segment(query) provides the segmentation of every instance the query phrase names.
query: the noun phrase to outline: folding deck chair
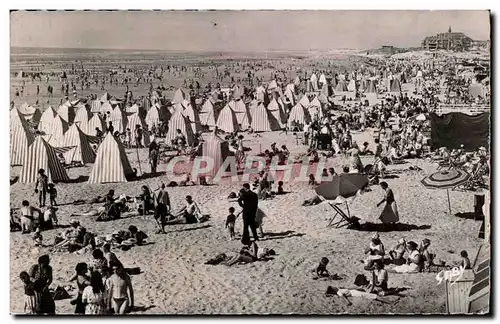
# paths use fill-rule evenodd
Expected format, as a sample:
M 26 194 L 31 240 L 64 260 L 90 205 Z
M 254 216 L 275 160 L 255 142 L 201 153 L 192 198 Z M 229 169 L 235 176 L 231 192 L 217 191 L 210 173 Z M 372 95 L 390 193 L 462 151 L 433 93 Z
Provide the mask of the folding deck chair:
M 345 202 L 345 203 L 347 210 L 347 214 L 339 207 L 344 203 L 336 203 L 331 201 L 325 200 L 327 203 L 335 212 L 332 217 L 329 218 L 328 221 L 327 227 L 341 228 L 342 227 L 347 226 L 351 223 L 350 214 L 347 202 Z

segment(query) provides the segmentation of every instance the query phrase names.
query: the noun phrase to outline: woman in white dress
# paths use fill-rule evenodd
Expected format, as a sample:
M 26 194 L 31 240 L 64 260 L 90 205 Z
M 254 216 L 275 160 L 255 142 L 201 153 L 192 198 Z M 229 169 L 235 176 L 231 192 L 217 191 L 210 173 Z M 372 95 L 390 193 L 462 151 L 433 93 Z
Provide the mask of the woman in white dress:
M 91 274 L 90 285 L 86 287 L 83 291 L 82 298 L 82 303 L 86 305 L 85 308 L 85 315 L 101 315 L 106 314 L 107 309 L 106 304 L 105 288 L 104 286 L 102 277 L 100 273 L 96 271 Z

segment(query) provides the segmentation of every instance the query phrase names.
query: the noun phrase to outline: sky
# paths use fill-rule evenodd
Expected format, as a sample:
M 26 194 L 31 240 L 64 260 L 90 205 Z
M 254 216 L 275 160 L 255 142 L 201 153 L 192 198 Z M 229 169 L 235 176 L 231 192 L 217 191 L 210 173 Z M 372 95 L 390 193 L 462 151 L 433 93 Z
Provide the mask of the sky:
M 486 40 L 490 38 L 489 11 L 157 11 L 115 12 L 79 11 L 69 12 L 59 11 L 49 12 L 45 11 L 31 12 L 18 11 L 11 13 L 11 47 L 105 48 L 116 49 L 169 50 L 190 51 L 236 51 L 323 50 L 343 48 L 364 49 L 390 45 L 402 47 L 419 46 L 424 37 L 448 30 L 449 26 L 456 32 L 463 32 L 474 40 Z

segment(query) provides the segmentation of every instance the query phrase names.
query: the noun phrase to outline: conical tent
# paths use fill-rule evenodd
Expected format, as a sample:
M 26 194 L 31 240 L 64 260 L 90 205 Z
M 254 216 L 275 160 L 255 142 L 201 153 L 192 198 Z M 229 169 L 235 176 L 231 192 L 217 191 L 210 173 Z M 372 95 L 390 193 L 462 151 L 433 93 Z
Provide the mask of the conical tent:
M 22 165 L 29 146 L 34 142 L 34 137 L 29 128 L 28 123 L 17 109 L 12 109 L 10 117 L 10 165 Z
M 201 110 L 200 113 L 200 119 L 201 125 L 214 126 L 216 125 L 215 119 L 216 119 L 215 113 L 212 101 L 208 98 L 203 105 Z
M 126 131 L 127 127 L 128 120 L 127 119 L 126 113 L 122 111 L 119 107 L 116 107 L 110 114 L 107 120 L 112 122 L 112 125 L 115 133 L 116 132 L 122 133 Z
M 286 116 L 283 108 L 274 97 L 269 104 L 267 108 L 268 108 L 268 110 L 278 122 L 281 129 L 286 123 Z
M 352 92 L 356 91 L 356 83 L 354 79 L 351 79 L 349 82 L 348 87 L 347 85 L 348 91 Z
M 172 115 L 167 106 L 160 106 L 157 102 L 154 106 L 158 109 L 160 121 L 167 122 L 169 121 Z
M 92 115 L 87 109 L 85 106 L 81 106 L 77 111 L 75 116 L 74 123 L 78 125 L 80 129 L 85 129 L 87 124 L 92 116 Z
M 237 131 L 238 123 L 236 116 L 234 112 L 229 106 L 230 105 L 226 105 L 220 112 L 216 124 L 217 128 L 229 133 L 234 132 L 236 129 Z
M 309 98 L 304 94 L 300 100 L 299 103 L 304 107 L 308 107 L 310 104 Z
M 19 180 L 20 183 L 31 183 L 36 182 L 39 170 L 44 169 L 49 182 L 61 182 L 70 181 L 66 171 L 60 163 L 55 151 L 53 147 L 49 144 L 41 137 L 39 135 L 29 147 L 23 161 L 23 166 L 20 171 Z
M 177 137 L 177 129 L 179 129 L 186 139 L 187 145 L 193 145 L 194 135 L 191 126 L 183 114 L 179 111 L 174 113 L 169 121 L 168 128 L 168 132 L 166 136 L 165 142 L 169 144 Z
M 60 106 L 57 113 L 62 119 L 69 123 L 73 123 L 75 116 L 75 110 L 73 106 L 66 104 L 64 104 Z
M 395 78 L 394 79 L 390 81 L 390 87 L 389 92 L 397 92 L 397 93 L 401 92 L 401 86 L 399 80 L 400 79 Z
M 232 155 L 231 151 L 230 151 L 228 142 L 223 140 L 218 136 L 214 134 L 210 134 L 204 138 L 204 140 L 201 151 L 201 156 L 211 159 L 213 163 L 213 166 L 209 172 L 210 175 L 214 176 L 218 173 L 220 168 L 224 163 L 228 156 Z
M 233 100 L 237 100 L 241 99 L 244 95 L 244 87 L 243 87 L 239 85 L 235 85 L 232 90 L 233 91 L 232 96 L 235 99 Z
M 102 104 L 100 100 L 93 100 L 91 103 L 91 111 L 92 113 L 96 113 L 101 112 L 101 108 Z
M 347 92 L 349 91 L 346 83 L 345 80 L 341 79 L 339 79 L 339 82 L 337 84 L 336 89 L 335 87 L 336 92 Z
M 283 95 L 287 98 L 291 105 L 293 105 L 295 104 L 294 89 L 293 84 L 288 84 Z
M 311 117 L 309 113 L 306 108 L 299 103 L 298 103 L 291 109 L 289 117 L 287 122 L 289 127 L 292 127 L 292 122 L 295 122 L 303 125 L 312 121 Z
M 190 122 L 192 129 L 193 133 L 198 133 L 196 132 L 201 131 L 200 117 L 198 112 L 193 106 L 190 102 L 185 107 L 184 111 L 182 113 Z
M 67 164 L 71 164 L 71 162 L 80 162 L 83 164 L 94 163 L 96 155 L 89 142 L 87 137 L 76 124 L 73 124 L 65 134 L 64 137 L 64 146 L 69 147 L 74 146 L 74 148 L 64 154 L 65 159 Z
M 146 116 L 145 121 L 149 128 L 150 130 L 154 125 L 158 126 L 160 123 L 160 118 L 158 108 L 155 106 L 153 106 L 149 108 L 149 109 Z
M 97 128 L 104 133 L 107 127 L 103 119 L 96 113 L 95 113 L 86 125 L 86 128 L 81 130 L 86 134 L 88 135 L 95 136 L 96 134 L 96 128 Z
M 49 125 L 46 134 L 49 135 L 48 143 L 52 146 L 57 147 L 63 147 L 64 145 L 64 136 L 65 132 L 69 129 L 69 126 L 67 122 L 58 115 L 57 115 Z
M 131 106 L 126 108 L 126 112 L 129 113 L 138 113 L 142 116 L 145 111 L 143 107 L 138 105 L 139 104 L 135 104 Z
M 101 104 L 100 111 L 101 113 L 106 114 L 109 112 L 111 113 L 114 110 L 110 102 L 105 102 Z
M 277 82 L 274 80 L 272 80 L 269 84 L 267 88 L 268 91 L 271 91 L 278 88 Z
M 95 162 L 92 168 L 88 181 L 89 184 L 108 183 L 127 182 L 127 177 L 134 173 L 123 146 L 121 142 L 116 138 L 112 134 L 108 133 L 99 147 L 96 156 Z
M 310 82 L 312 87 L 312 91 L 317 91 L 318 89 L 318 79 L 316 75 L 316 74 L 313 73 L 310 78 Z
M 243 100 L 239 99 L 241 100 L 237 100 L 229 102 L 229 106 L 235 113 L 238 123 L 239 124 L 240 124 L 243 129 L 250 127 L 251 123 L 251 117 L 247 108 Z
M 300 78 L 299 76 L 296 76 L 294 80 L 294 85 L 298 87 L 298 85 L 299 87 L 301 83 Z
M 319 83 L 323 84 L 322 85 L 322 86 L 326 84 L 327 84 L 327 80 L 325 75 L 323 74 L 321 74 L 319 78 Z
M 39 131 L 46 133 L 49 130 L 49 126 L 57 115 L 56 111 L 50 106 L 49 106 L 42 114 L 38 127 Z
M 323 113 L 322 105 L 317 96 L 311 102 L 308 108 L 309 114 L 310 112 L 311 117 L 318 116 L 321 118 L 324 116 L 324 111 Z
M 136 113 L 129 116 L 128 117 L 128 128 L 130 128 L 132 135 L 132 140 L 135 144 L 136 140 L 135 130 L 137 126 L 137 125 L 141 126 L 143 136 L 142 137 L 142 143 L 140 143 L 144 146 L 149 146 L 150 142 L 151 143 L 149 131 L 147 131 L 147 125 L 143 118 L 141 118 L 139 114 L 137 113 Z
M 106 92 L 101 96 L 100 101 L 104 103 L 105 102 L 107 102 L 111 99 L 111 95 L 108 93 Z
M 367 80 L 367 86 L 365 92 L 366 93 L 377 93 L 376 82 L 376 81 L 372 79 L 368 79 L 370 80 Z
M 175 91 L 174 96 L 172 102 L 173 104 L 182 103 L 185 99 L 186 101 L 187 97 L 183 90 L 179 88 Z
M 254 132 L 266 132 L 270 131 L 279 130 L 280 128 L 278 121 L 270 114 L 263 104 L 264 103 L 259 103 L 253 113 L 252 123 L 251 126 Z

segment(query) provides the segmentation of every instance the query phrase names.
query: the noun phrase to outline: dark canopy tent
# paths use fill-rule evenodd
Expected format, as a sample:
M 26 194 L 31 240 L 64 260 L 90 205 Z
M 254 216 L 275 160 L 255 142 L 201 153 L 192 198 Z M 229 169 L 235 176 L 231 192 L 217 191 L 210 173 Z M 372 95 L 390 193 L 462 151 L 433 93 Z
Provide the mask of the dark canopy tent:
M 454 113 L 444 114 L 440 116 L 434 113 L 430 113 L 432 149 L 434 149 L 445 146 L 449 149 L 454 149 L 459 148 L 462 143 L 466 150 L 474 150 L 482 146 L 489 147 L 490 121 L 490 113 L 482 113 L 478 115 L 469 115 L 462 113 Z

